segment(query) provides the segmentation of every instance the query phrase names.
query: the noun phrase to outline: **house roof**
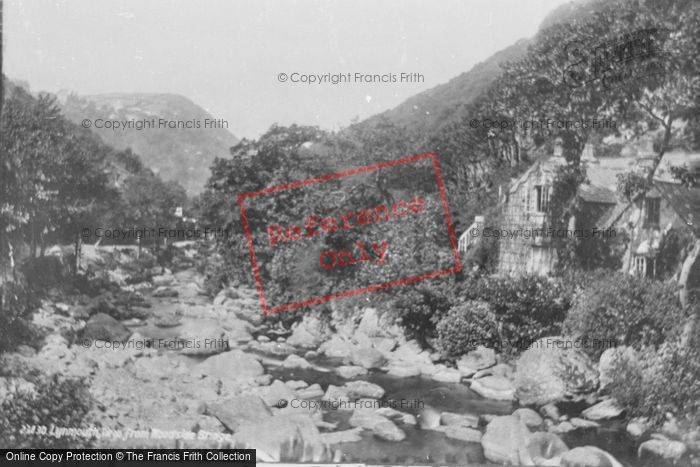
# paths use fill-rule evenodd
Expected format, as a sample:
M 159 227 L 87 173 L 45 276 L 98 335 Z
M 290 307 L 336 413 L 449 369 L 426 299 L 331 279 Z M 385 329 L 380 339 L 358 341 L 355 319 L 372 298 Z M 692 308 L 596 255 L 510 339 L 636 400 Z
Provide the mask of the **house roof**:
M 587 202 L 593 203 L 614 204 L 618 204 L 616 193 L 604 187 L 590 184 L 583 184 L 578 187 L 578 196 Z
M 612 191 L 616 191 L 617 181 L 617 175 L 623 173 L 630 171 L 635 169 L 637 157 L 608 157 L 604 158 L 600 157 L 597 164 L 586 164 L 586 173 L 590 184 L 600 186 Z
M 694 232 L 697 237 L 700 237 L 700 188 L 687 187 L 679 183 L 664 182 L 656 180 L 654 183 L 655 188 L 659 191 L 662 197 L 666 199 L 679 216 Z
M 665 153 L 656 170 L 654 177 L 655 180 L 666 182 L 673 182 L 677 181 L 673 177 L 670 168 L 674 166 L 686 166 L 690 169 L 694 169 L 700 165 L 700 153 L 689 153 L 680 149 L 676 149 Z

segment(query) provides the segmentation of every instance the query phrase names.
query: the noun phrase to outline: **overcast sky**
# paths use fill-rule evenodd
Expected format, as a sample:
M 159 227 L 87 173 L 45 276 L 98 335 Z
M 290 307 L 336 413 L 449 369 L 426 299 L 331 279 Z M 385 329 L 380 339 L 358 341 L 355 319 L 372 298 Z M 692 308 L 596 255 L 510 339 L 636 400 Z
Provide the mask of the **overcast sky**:
M 273 123 L 285 124 L 296 123 L 332 128 L 346 125 L 356 116 L 362 119 L 395 106 L 416 93 L 445 82 L 521 38 L 531 37 L 546 14 L 567 0 L 501 0 L 479 1 L 451 0 L 205 0 L 5 0 L 5 72 L 10 78 L 28 81 L 33 91 L 71 90 L 81 95 L 114 92 L 162 92 L 182 94 L 209 111 L 214 117 L 227 119 L 235 136 L 257 137 Z M 279 73 L 303 73 L 422 73 L 423 83 L 339 84 L 310 85 L 278 81 Z

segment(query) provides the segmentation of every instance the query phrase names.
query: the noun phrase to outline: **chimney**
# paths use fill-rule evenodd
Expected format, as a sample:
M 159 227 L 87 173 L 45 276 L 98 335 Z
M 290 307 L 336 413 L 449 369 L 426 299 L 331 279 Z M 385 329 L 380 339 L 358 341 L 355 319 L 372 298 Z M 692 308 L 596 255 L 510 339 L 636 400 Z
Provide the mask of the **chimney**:
M 553 150 L 553 156 L 556 157 L 562 157 L 563 155 L 563 141 L 561 137 L 557 137 L 554 141 Z

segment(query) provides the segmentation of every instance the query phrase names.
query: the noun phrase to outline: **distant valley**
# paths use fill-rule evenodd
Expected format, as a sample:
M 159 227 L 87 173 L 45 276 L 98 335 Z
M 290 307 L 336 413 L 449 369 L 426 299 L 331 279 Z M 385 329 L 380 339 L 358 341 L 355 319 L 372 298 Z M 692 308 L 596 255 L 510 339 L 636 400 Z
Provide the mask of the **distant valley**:
M 173 94 L 121 93 L 80 96 L 62 93 L 58 96 L 64 114 L 72 121 L 80 125 L 86 119 L 90 120 L 92 130 L 107 144 L 117 149 L 130 148 L 141 157 L 145 165 L 165 179 L 178 181 L 191 196 L 202 191 L 210 174 L 209 169 L 215 157 L 229 157 L 229 148 L 238 142 L 237 138 L 221 125 L 209 124 L 205 129 L 205 122 L 217 122 L 216 118 L 202 108 L 185 97 Z M 106 120 L 125 122 L 152 121 L 156 120 L 156 128 L 131 128 L 121 129 L 95 128 L 104 125 Z M 175 123 L 158 126 L 159 118 L 161 122 L 183 122 L 179 128 L 171 128 Z M 96 126 L 95 121 L 100 119 L 100 124 Z

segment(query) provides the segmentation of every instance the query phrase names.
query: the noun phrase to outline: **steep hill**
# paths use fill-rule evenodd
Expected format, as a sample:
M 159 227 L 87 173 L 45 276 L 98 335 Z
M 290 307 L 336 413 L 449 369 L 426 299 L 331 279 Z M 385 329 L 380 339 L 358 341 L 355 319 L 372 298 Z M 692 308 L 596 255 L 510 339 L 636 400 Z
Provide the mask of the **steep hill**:
M 523 39 L 491 56 L 486 60 L 447 82 L 413 96 L 394 108 L 365 120 L 359 125 L 371 125 L 379 119 L 384 118 L 397 125 L 410 129 L 411 133 L 426 134 L 431 133 L 440 127 L 458 118 L 465 107 L 485 92 L 501 73 L 501 64 L 523 57 L 530 41 Z
M 189 195 L 201 192 L 209 175 L 209 168 L 215 157 L 223 157 L 229 155 L 229 148 L 239 141 L 223 125 L 215 123 L 214 117 L 204 109 L 183 96 L 171 94 L 138 94 L 116 93 L 86 96 L 60 95 L 63 113 L 74 122 L 80 124 L 86 119 L 90 120 L 92 131 L 101 137 L 104 142 L 117 149 L 130 148 L 142 157 L 143 163 L 166 180 L 175 180 L 185 187 Z M 118 129 L 104 128 L 106 120 L 122 122 L 155 122 L 151 127 Z

